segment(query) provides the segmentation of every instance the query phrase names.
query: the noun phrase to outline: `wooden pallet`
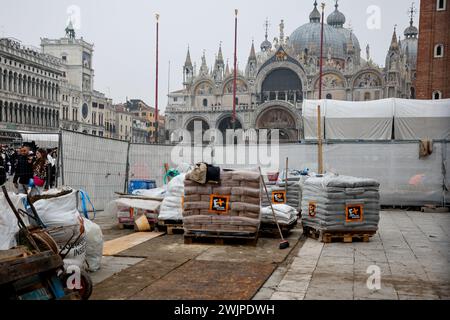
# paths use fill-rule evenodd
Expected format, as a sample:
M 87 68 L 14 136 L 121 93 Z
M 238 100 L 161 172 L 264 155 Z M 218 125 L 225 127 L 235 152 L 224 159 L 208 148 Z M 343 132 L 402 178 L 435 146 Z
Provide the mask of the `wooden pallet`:
M 239 244 L 244 244 L 253 246 L 257 246 L 257 241 L 258 239 L 257 234 L 251 233 L 236 233 L 236 234 L 225 232 L 221 233 L 204 231 L 191 231 L 184 234 L 184 244 L 202 243 L 206 243 L 218 245 Z
M 261 223 L 259 233 L 267 237 L 279 237 L 279 231 L 277 225 L 274 223 Z M 297 222 L 295 222 L 288 225 L 281 225 L 280 223 L 280 228 L 284 237 L 288 236 L 291 231 L 297 224 Z
M 122 230 L 125 229 L 135 229 L 135 227 L 134 223 L 118 223 L 117 227 Z M 156 231 L 156 223 L 152 222 L 149 222 L 150 226 L 150 231 Z
M 162 230 L 161 229 L 166 231 L 167 235 L 179 234 L 183 234 L 184 232 L 183 221 L 181 220 L 159 220 L 158 223 L 158 230 Z
M 305 226 L 303 228 L 303 233 L 308 237 L 315 239 L 324 243 L 341 242 L 347 243 L 351 243 L 356 241 L 369 242 L 370 237 L 372 237 L 377 232 L 373 231 L 329 231 L 317 230 L 311 227 Z

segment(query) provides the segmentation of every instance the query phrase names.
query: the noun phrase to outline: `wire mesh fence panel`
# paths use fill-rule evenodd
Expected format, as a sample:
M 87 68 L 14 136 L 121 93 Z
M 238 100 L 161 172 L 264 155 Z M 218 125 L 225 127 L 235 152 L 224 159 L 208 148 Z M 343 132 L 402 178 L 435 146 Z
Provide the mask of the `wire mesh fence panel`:
M 128 143 L 121 141 L 82 134 L 69 131 L 62 131 L 63 162 L 65 185 L 78 189 L 82 189 L 86 191 L 90 197 L 96 209 L 103 210 L 108 202 L 113 199 L 116 191 L 122 192 L 124 188 L 126 176 L 126 167 Z
M 381 205 L 420 206 L 426 204 L 437 204 L 448 203 L 449 195 L 448 191 L 450 174 L 449 165 L 450 148 L 447 142 L 435 142 L 432 153 L 425 157 L 419 157 L 419 142 L 373 142 L 347 141 L 324 144 L 324 167 L 326 171 L 340 174 L 377 179 L 380 183 Z M 66 131 L 62 131 L 62 138 L 65 184 L 88 192 L 97 209 L 103 209 L 107 203 L 114 198 L 114 191 L 124 191 L 127 175 L 127 151 L 129 164 L 128 171 L 128 180 L 139 179 L 148 179 L 155 180 L 158 187 L 162 185 L 165 172 L 165 164 L 172 168 L 180 164 L 173 145 L 161 145 L 129 144 L 125 142 Z M 283 170 L 285 158 L 289 157 L 289 168 L 294 169 L 309 168 L 313 171 L 317 171 L 317 144 L 280 144 L 275 154 L 266 156 L 265 160 L 276 164 L 276 169 Z M 220 167 L 245 168 L 256 168 L 258 163 L 222 163 Z M 189 164 L 196 163 L 193 159 Z
M 129 152 L 129 179 L 150 179 L 156 181 L 157 186 L 163 186 L 163 178 L 165 174 L 165 166 L 166 162 L 171 168 L 175 165 L 171 160 L 171 154 L 173 146 L 165 145 L 159 145 L 131 144 Z

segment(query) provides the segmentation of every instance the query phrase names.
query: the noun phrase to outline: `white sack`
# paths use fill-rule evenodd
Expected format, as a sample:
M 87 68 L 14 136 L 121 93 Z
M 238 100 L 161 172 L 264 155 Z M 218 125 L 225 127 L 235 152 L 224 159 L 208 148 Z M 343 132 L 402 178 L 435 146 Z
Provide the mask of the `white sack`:
M 86 238 L 86 257 L 87 269 L 92 272 L 99 270 L 101 266 L 102 255 L 103 251 L 103 235 L 100 227 L 95 223 L 88 219 L 83 218 L 85 228 Z
M 17 219 L 7 201 L 3 193 L 4 192 L 0 192 L 0 250 L 7 250 L 17 245 L 16 241 L 15 236 L 19 229 L 17 222 Z M 26 195 L 19 195 L 9 192 L 8 194 L 12 202 L 16 209 L 24 209 L 22 199 Z M 27 225 L 28 222 L 27 217 L 22 216 L 22 218 Z
M 184 184 L 185 174 L 180 174 L 172 179 L 167 186 L 167 192 L 161 206 L 158 218 L 160 220 L 182 220 L 182 210 L 183 212 L 182 203 L 182 199 L 184 195 Z
M 272 204 L 275 214 L 275 215 L 279 224 L 289 224 L 297 220 L 298 213 L 296 209 L 288 205 L 282 204 Z M 261 221 L 263 222 L 274 223 L 273 215 L 272 210 L 270 206 L 261 209 Z
M 82 231 L 82 226 L 83 220 L 77 209 L 77 201 L 78 193 L 76 190 L 72 190 L 72 192 L 68 194 L 53 198 L 39 200 L 33 203 L 38 215 L 49 230 L 49 234 L 54 238 L 58 245 L 63 246 L 71 237 L 74 241 Z

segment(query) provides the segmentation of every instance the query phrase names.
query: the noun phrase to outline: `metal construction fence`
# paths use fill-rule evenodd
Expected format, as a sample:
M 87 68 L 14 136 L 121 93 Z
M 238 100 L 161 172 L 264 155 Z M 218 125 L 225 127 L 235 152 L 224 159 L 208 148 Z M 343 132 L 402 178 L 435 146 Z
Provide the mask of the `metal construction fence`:
M 326 171 L 346 175 L 374 178 L 381 183 L 380 192 L 382 205 L 406 206 L 421 206 L 425 204 L 445 205 L 449 203 L 450 172 L 449 174 L 450 141 L 434 141 L 432 154 L 423 158 L 419 156 L 419 141 L 326 141 L 324 145 L 324 167 Z M 137 144 L 62 130 L 60 134 L 60 183 L 87 191 L 97 210 L 102 210 L 115 196 L 115 192 L 125 192 L 128 179 L 154 179 L 159 187 L 163 184 L 166 163 L 171 167 L 176 167 L 175 153 L 175 145 Z M 277 155 L 280 170 L 284 168 L 284 158 L 289 157 L 289 167 L 300 169 L 308 168 L 315 172 L 317 168 L 317 145 L 313 142 L 279 144 Z M 227 167 L 242 168 L 256 167 L 255 165 L 244 163 L 233 165 L 226 165 Z M 202 159 L 192 159 L 192 163 Z

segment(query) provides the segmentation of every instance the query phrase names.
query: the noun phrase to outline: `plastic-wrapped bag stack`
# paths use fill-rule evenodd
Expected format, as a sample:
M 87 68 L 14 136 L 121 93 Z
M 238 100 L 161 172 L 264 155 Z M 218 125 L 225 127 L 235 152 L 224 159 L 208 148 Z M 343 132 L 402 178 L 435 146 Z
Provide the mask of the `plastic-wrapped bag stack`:
M 202 231 L 222 233 L 240 233 L 257 234 L 260 224 L 260 177 L 258 172 L 246 171 L 221 171 L 221 182 L 218 184 L 207 184 L 203 185 L 186 179 L 184 183 L 185 187 L 184 192 L 185 196 L 184 200 L 183 221 L 186 233 Z
M 296 209 L 290 206 L 283 204 L 274 204 L 273 207 L 277 220 L 280 225 L 289 225 L 293 223 L 297 220 L 297 215 L 298 213 Z M 261 209 L 261 222 L 266 223 L 275 223 L 270 205 Z
M 299 212 L 301 208 L 301 190 L 299 181 L 305 177 L 299 174 L 293 174 L 298 171 L 289 171 L 287 179 L 287 183 L 286 202 L 284 203 L 294 208 Z M 266 182 L 267 188 L 270 196 L 272 199 L 272 192 L 277 191 L 286 191 L 285 183 L 285 179 L 284 172 L 282 172 L 279 177 L 278 182 Z M 263 195 L 262 200 L 262 205 L 265 207 L 270 205 L 268 199 L 267 201 L 267 196 Z M 265 193 L 264 189 L 262 193 Z M 278 204 L 273 202 L 271 203 Z
M 158 217 L 159 220 L 183 220 L 182 210 L 184 191 L 184 186 L 185 174 L 180 174 L 172 179 L 168 184 L 164 199 L 161 204 Z
M 331 231 L 377 231 L 378 227 L 380 206 L 379 199 L 379 184 L 376 180 L 365 178 L 359 178 L 347 176 L 327 175 L 321 177 L 311 177 L 304 182 L 302 201 L 302 220 L 303 226 L 310 227 L 316 230 Z

